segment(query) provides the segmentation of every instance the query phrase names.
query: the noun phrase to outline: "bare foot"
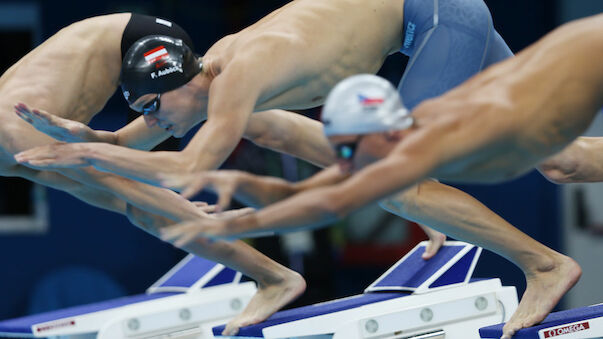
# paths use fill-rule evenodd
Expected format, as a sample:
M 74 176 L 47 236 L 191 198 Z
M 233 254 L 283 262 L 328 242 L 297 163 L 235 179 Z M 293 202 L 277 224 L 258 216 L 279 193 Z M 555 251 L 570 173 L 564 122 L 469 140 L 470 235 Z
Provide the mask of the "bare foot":
M 504 326 L 502 339 L 509 339 L 519 330 L 542 322 L 567 291 L 572 288 L 579 279 L 582 272 L 580 266 L 571 258 L 559 254 L 552 265 L 526 276 L 527 286 L 526 290 L 516 311 L 510 319 Z
M 293 271 L 289 271 L 287 276 L 277 283 L 258 287 L 258 291 L 253 297 L 243 312 L 229 322 L 222 333 L 225 336 L 232 336 L 238 334 L 239 328 L 261 322 L 295 299 L 305 291 L 306 285 L 305 281 L 301 275 Z
M 427 227 L 422 227 L 425 232 L 429 238 L 429 242 L 425 250 L 421 257 L 425 260 L 431 259 L 439 250 L 447 238 L 446 235 L 435 230 L 431 229 Z

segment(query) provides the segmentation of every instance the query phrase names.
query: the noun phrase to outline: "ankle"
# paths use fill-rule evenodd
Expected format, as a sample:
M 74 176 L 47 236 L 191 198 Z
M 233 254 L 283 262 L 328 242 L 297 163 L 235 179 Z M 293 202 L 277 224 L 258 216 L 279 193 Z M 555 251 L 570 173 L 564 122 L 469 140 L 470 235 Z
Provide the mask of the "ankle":
M 272 286 L 277 286 L 282 285 L 299 280 L 303 281 L 303 277 L 298 273 L 283 266 L 282 269 L 272 271 L 270 275 L 265 277 L 261 281 L 257 281 L 259 288 L 266 288 Z

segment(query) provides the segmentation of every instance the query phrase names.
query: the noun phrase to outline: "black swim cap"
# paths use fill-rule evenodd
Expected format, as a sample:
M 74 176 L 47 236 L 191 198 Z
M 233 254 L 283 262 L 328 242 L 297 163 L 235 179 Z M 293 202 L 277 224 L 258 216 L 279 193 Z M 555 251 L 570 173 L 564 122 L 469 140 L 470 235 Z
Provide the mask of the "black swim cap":
M 161 94 L 178 88 L 187 83 L 201 71 L 202 65 L 193 52 L 181 39 L 160 35 L 150 35 L 137 40 L 128 50 L 124 56 L 120 78 L 121 87 L 125 98 L 131 105 L 143 95 L 153 93 Z

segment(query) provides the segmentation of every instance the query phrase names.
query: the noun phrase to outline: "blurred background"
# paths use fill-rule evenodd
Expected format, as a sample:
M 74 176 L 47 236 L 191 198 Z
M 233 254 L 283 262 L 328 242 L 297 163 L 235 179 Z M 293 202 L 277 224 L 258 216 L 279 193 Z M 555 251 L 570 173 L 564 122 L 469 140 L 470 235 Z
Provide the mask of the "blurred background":
M 125 217 L 89 206 L 64 193 L 40 187 L 18 179 L 0 177 L 0 319 L 142 292 L 186 254 L 144 233 L 129 223 Z M 281 237 L 255 239 L 251 243 L 265 254 L 303 274 L 309 283 L 306 293 L 295 302 L 295 306 L 358 293 L 425 237 L 418 227 L 373 206 L 360 211 L 331 227 L 311 232 L 294 233 Z M 598 184 L 557 186 L 548 182 L 537 173 L 532 173 L 504 185 L 482 186 L 459 186 L 519 228 L 541 242 L 576 259 L 584 269 L 583 279 L 562 302 L 561 307 L 573 307 L 603 302 L 603 267 L 600 262 L 603 256 L 603 187 Z M 0 55 L 0 70 L 4 71 L 33 48 L 65 26 L 91 16 L 128 11 L 163 17 L 178 23 L 192 36 L 198 52 L 202 53 L 222 36 L 239 31 L 288 1 L 277 0 L 241 0 L 67 1 L 0 1 L 0 40 L 4 46 Z M 603 0 L 488 0 L 495 26 L 515 53 L 519 51 L 559 25 L 573 19 L 603 12 Z M 301 180 L 316 172 L 317 168 L 298 160 L 258 148 L 242 141 L 224 166 L 266 175 L 280 176 L 292 180 Z M 521 294 L 526 284 L 521 272 L 509 262 L 486 251 L 477 267 L 475 276 L 501 277 L 504 284 L 517 286 Z M 120 94 L 111 99 L 106 108 L 91 124 L 96 129 L 116 130 L 133 118 Z M 379 74 L 397 84 L 408 58 L 398 53 L 388 59 Z M 181 140 L 171 140 L 160 147 L 164 149 L 177 149 L 186 144 L 191 135 Z M 596 121 L 590 131 L 591 135 L 603 135 L 603 121 Z M 319 118 L 320 108 L 300 113 Z M 602 62 L 600 58 L 593 57 L 592 62 Z

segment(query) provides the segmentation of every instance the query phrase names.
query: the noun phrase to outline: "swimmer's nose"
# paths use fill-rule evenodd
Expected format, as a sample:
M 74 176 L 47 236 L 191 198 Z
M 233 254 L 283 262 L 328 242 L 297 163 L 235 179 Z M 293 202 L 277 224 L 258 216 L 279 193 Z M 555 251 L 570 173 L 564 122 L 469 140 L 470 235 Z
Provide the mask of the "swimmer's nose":
M 144 114 L 144 119 L 147 126 L 149 127 L 153 127 L 158 124 L 158 119 L 154 117 L 149 114 L 145 115 Z

